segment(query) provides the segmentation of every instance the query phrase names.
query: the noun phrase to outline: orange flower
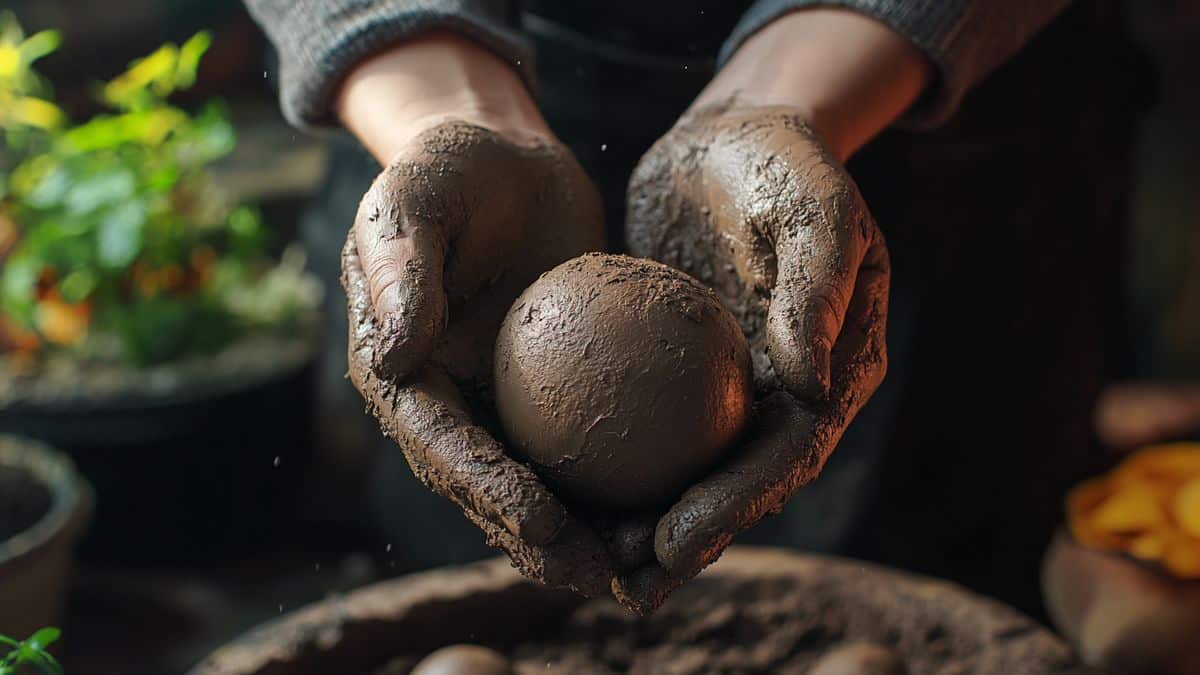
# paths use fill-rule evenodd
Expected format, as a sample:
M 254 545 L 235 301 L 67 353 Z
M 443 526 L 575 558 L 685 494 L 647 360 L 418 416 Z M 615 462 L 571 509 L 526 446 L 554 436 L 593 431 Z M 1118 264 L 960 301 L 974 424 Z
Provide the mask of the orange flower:
M 64 346 L 75 345 L 82 341 L 86 335 L 90 320 L 91 311 L 89 303 L 69 304 L 53 293 L 37 303 L 34 320 L 37 329 L 47 342 Z

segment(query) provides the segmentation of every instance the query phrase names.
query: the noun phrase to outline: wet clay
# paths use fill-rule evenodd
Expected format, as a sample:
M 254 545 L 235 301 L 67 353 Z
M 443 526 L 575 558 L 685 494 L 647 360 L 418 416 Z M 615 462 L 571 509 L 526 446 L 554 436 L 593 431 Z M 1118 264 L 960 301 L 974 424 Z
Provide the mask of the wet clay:
M 885 242 L 854 182 L 806 122 L 791 109 L 771 107 L 739 107 L 733 100 L 691 112 L 647 152 L 630 178 L 626 234 L 630 253 L 655 259 L 684 270 L 712 288 L 738 319 L 751 342 L 759 390 L 785 389 L 805 400 L 819 399 L 829 392 L 834 369 L 833 353 L 845 326 L 855 331 L 878 317 L 870 315 L 881 295 L 885 303 L 889 267 Z M 872 345 L 872 360 L 881 366 L 885 358 L 881 344 Z
M 377 418 L 385 435 L 395 440 L 417 479 L 459 506 L 470 521 L 483 530 L 488 543 L 508 553 L 514 565 L 526 575 L 554 586 L 568 586 L 585 595 L 608 594 L 613 571 L 603 543 L 589 528 L 572 518 L 530 469 L 509 457 L 498 441 L 471 420 L 463 402 L 446 374 L 430 366 L 404 385 L 391 378 L 381 377 L 373 367 L 378 329 L 362 267 L 351 232 L 343 253 L 343 283 L 347 291 L 350 329 L 350 378 L 366 401 L 368 412 Z
M 712 291 L 684 273 L 655 261 L 598 253 L 575 258 L 544 274 L 513 303 L 496 340 L 495 382 L 496 406 L 513 450 L 529 461 L 554 488 L 574 501 L 617 510 L 638 510 L 667 505 L 711 468 L 741 432 L 750 415 L 753 392 L 749 348 L 739 326 Z
M 452 120 L 419 135 L 381 172 L 359 204 L 354 230 L 379 328 L 373 365 L 382 374 L 399 378 L 409 376 L 431 361 L 442 368 L 469 399 L 489 402 L 495 334 L 512 301 L 542 273 L 577 255 L 605 248 L 603 210 L 598 192 L 567 148 L 550 139 L 512 139 L 482 127 Z
M 343 253 L 343 284 L 347 292 L 349 323 L 349 375 L 386 435 L 395 440 L 417 479 L 458 505 L 492 545 L 505 550 L 522 573 L 551 585 L 568 586 L 588 596 L 608 592 L 613 570 L 603 543 L 591 529 L 573 518 L 531 470 L 511 458 L 486 427 L 494 417 L 491 402 L 492 362 L 496 332 L 513 299 L 543 272 L 578 254 L 603 247 L 603 216 L 599 195 L 567 148 L 549 139 L 510 139 L 486 129 L 461 122 L 447 122 L 416 137 L 379 176 L 364 197 Z
M 515 298 L 542 272 L 595 247 L 600 238 L 599 199 L 568 152 L 554 145 L 517 146 L 480 128 L 451 123 L 426 134 L 384 172 L 365 198 L 343 258 L 350 320 L 350 375 L 386 434 L 396 440 L 417 477 L 456 504 L 529 577 L 592 595 L 612 592 L 625 605 L 642 614 L 654 610 L 672 590 L 718 558 L 735 534 L 782 507 L 796 489 L 815 478 L 849 422 L 882 378 L 886 365 L 884 338 L 888 273 L 886 249 L 852 182 L 826 155 L 808 127 L 785 110 L 701 110 L 675 128 L 648 153 L 631 180 L 628 235 L 631 250 L 682 269 L 712 288 L 748 334 L 758 399 L 753 420 L 728 460 L 663 492 L 687 489 L 672 506 L 649 509 L 654 525 L 603 525 L 594 510 L 583 521 L 493 437 L 493 351 L 501 321 Z M 639 502 L 640 489 L 619 494 L 622 504 Z M 500 170 L 474 175 L 481 162 Z
M 890 266 L 885 242 L 853 181 L 794 109 L 746 107 L 730 101 L 691 112 L 646 153 L 630 179 L 626 233 L 629 250 L 685 271 L 715 291 L 724 306 L 731 310 L 749 339 L 757 400 L 753 419 L 730 459 L 687 490 L 657 523 L 654 549 L 660 566 L 621 576 L 613 586 L 618 599 L 642 612 L 654 609 L 669 591 L 717 559 L 736 534 L 783 508 L 793 493 L 817 477 L 847 426 L 884 378 L 887 364 L 885 337 Z

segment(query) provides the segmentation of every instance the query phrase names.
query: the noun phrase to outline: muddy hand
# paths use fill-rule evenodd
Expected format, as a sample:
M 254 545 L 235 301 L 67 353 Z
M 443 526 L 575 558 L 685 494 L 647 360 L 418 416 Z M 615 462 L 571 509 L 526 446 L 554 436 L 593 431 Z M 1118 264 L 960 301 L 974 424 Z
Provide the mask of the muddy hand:
M 750 428 L 725 465 L 687 491 L 657 524 L 654 535 L 655 563 L 618 578 L 613 589 L 624 602 L 648 612 L 660 604 L 670 590 L 716 560 L 736 534 L 782 508 L 792 493 L 816 477 L 853 417 L 878 386 L 886 370 L 885 328 L 890 270 L 886 246 L 853 181 L 825 149 L 819 137 L 794 113 L 784 108 L 739 108 L 730 102 L 689 113 L 647 153 L 631 177 L 626 235 L 631 252 L 673 265 L 710 284 L 741 323 L 752 347 L 756 385 L 756 412 Z
M 363 199 L 343 254 L 343 283 L 348 295 L 350 377 L 387 434 L 398 443 L 415 475 L 428 486 L 457 504 L 486 534 L 489 544 L 503 548 L 526 575 L 591 594 L 606 592 L 613 574 L 610 559 L 598 535 L 575 519 L 527 467 L 513 460 L 478 421 L 494 418 L 490 386 L 494 343 L 500 322 L 515 297 L 542 272 L 578 254 L 603 248 L 602 212 L 597 192 L 567 150 L 551 139 L 528 139 L 516 143 L 481 127 L 451 121 L 423 133 L 382 172 Z

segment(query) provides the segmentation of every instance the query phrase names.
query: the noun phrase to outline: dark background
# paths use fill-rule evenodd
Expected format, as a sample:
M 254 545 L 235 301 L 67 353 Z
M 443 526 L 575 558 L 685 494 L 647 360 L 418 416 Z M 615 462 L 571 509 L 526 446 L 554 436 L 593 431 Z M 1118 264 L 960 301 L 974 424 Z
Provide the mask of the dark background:
M 186 547 L 151 539 L 118 551 L 87 540 L 65 627 L 64 659 L 69 672 L 135 675 L 182 672 L 216 645 L 259 622 L 330 593 L 421 566 L 420 558 L 394 550 L 367 498 L 368 473 L 378 433 L 365 416 L 347 418 L 343 411 L 357 407 L 357 395 L 343 379 L 344 353 L 331 346 L 303 380 L 312 407 L 278 423 L 298 425 L 307 431 L 277 471 L 264 471 L 271 502 L 256 513 L 235 513 L 232 521 Z M 1200 2 L 1129 2 L 1132 32 L 1156 73 L 1145 89 L 1150 108 L 1138 133 L 1126 268 L 1122 273 L 1126 304 L 1121 314 L 1119 380 L 1138 385 L 1109 387 L 1101 401 L 1096 433 L 1112 447 L 1149 440 L 1155 435 L 1188 436 L 1196 429 L 1183 424 L 1163 432 L 1154 422 L 1156 397 L 1194 399 L 1200 376 L 1200 194 L 1200 81 L 1194 44 L 1200 33 Z M 187 105 L 218 96 L 228 100 L 242 143 L 221 169 L 227 183 L 246 198 L 262 203 L 279 243 L 300 238 L 311 248 L 338 246 L 351 214 L 333 215 L 321 207 L 330 190 L 358 193 L 366 188 L 328 179 L 329 140 L 306 136 L 287 127 L 275 108 L 272 55 L 260 32 L 237 2 L 198 0 L 114 0 L 102 3 L 79 0 L 23 0 L 10 4 L 28 31 L 54 27 L 64 32 L 64 48 L 40 64 L 76 120 L 95 112 L 88 93 L 90 84 L 122 70 L 128 62 L 166 41 L 182 41 L 201 28 L 213 30 L 214 42 L 196 87 L 180 98 Z M 327 311 L 334 317 L 344 310 L 340 291 L 327 271 Z M 343 140 L 336 142 L 334 152 L 362 154 Z M 393 513 L 394 518 L 421 519 L 425 513 Z M 313 259 L 329 258 L 329 250 L 312 250 Z

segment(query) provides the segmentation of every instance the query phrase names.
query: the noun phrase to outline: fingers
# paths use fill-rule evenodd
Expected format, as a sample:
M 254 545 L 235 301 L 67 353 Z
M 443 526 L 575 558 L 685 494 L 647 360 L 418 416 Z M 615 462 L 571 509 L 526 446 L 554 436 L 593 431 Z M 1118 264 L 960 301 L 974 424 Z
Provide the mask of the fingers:
M 463 514 L 485 533 L 488 545 L 502 549 L 508 554 L 514 565 L 522 574 L 550 586 L 569 588 L 588 597 L 602 596 L 610 592 L 614 571 L 602 543 L 594 532 L 569 515 L 554 542 L 543 545 L 531 545 L 505 529 L 467 509 Z
M 798 169 L 809 193 L 794 205 L 795 210 L 779 228 L 776 237 L 778 276 L 768 312 L 766 328 L 766 348 L 777 376 L 790 391 L 805 400 L 816 401 L 828 395 L 831 382 L 831 353 L 840 332 L 868 243 L 865 236 L 874 226 L 853 184 L 840 168 L 829 163 L 817 162 Z
M 405 378 L 422 365 L 433 350 L 447 322 L 447 302 L 443 281 L 443 274 L 447 243 L 443 223 L 422 222 L 420 216 L 439 212 L 411 202 L 432 198 L 432 195 L 412 195 L 413 179 L 406 164 L 397 164 L 388 167 L 380 174 L 361 201 L 355 222 L 356 241 L 374 312 L 380 327 L 373 357 L 375 368 L 388 377 Z
M 643 514 L 636 516 L 621 515 L 614 520 L 597 517 L 589 519 L 598 530 L 607 547 L 616 569 L 623 572 L 628 572 L 655 561 L 655 555 L 653 546 L 655 529 L 659 514 Z
M 891 269 L 888 251 L 882 235 L 876 228 L 871 237 L 861 265 L 840 335 L 832 353 L 833 380 L 829 413 L 852 418 L 883 381 L 887 370 L 886 332 Z
M 690 577 L 676 577 L 671 575 L 659 564 L 649 564 L 630 573 L 621 575 L 613 579 L 611 586 L 612 594 L 620 604 L 641 616 L 649 615 L 659 608 L 670 594 Z
M 778 391 L 759 402 L 747 441 L 734 459 L 688 491 L 658 523 L 655 534 L 655 554 L 671 578 L 689 578 L 717 559 L 737 533 L 751 526 L 770 513 L 778 512 L 796 490 L 816 478 L 851 420 L 881 382 L 886 372 L 886 324 L 890 268 L 885 244 L 877 232 L 871 237 L 844 319 L 841 332 L 830 353 L 830 397 L 816 404 L 803 405 L 787 392 Z
M 351 233 L 343 253 L 343 281 L 348 295 L 350 376 L 387 435 L 398 442 L 417 478 L 462 507 L 496 523 L 520 540 L 534 546 L 550 542 L 566 522 L 565 510 L 528 468 L 508 457 L 501 446 L 485 430 L 472 423 L 459 402 L 447 394 L 455 389 L 433 369 L 422 370 L 420 380 L 401 386 L 389 378 L 380 378 L 373 369 L 378 322 L 371 310 L 367 281 Z
M 815 450 L 819 441 L 811 437 L 817 429 L 816 416 L 801 408 L 794 397 L 785 392 L 776 392 L 760 402 L 747 440 L 734 459 L 685 492 L 676 504 L 658 523 L 655 535 L 655 549 L 657 558 L 671 576 L 689 578 L 718 558 L 735 534 L 754 524 L 767 513 L 778 510 L 792 493 L 819 473 L 824 458 Z

